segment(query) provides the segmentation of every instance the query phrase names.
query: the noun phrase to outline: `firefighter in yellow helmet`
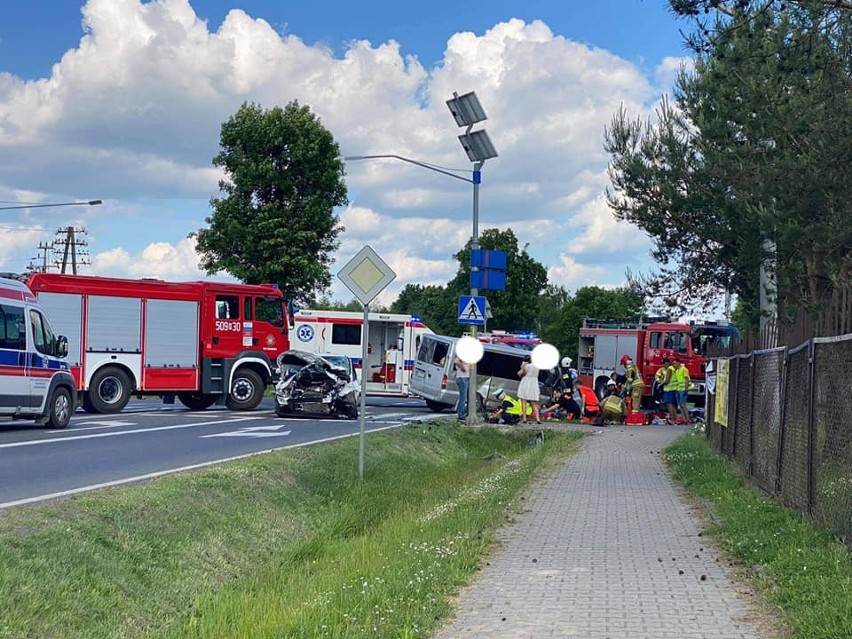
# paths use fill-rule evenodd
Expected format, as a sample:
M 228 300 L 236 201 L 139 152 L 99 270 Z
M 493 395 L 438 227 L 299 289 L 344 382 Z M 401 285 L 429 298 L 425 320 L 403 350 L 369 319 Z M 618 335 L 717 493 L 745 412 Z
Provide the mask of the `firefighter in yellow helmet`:
M 628 355 L 624 355 L 621 359 L 621 365 L 624 366 L 627 379 L 627 391 L 630 395 L 631 401 L 629 412 L 638 412 L 641 406 L 641 402 L 644 391 L 644 382 L 641 371 Z

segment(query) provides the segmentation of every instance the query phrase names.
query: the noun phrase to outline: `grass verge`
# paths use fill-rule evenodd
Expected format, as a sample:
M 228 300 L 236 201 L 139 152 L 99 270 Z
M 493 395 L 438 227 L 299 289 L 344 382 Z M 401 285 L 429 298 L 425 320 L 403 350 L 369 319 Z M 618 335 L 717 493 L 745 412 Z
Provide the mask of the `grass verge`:
M 702 434 L 689 434 L 680 438 L 665 450 L 665 458 L 675 478 L 683 482 L 689 491 L 710 503 L 716 521 L 707 531 L 716 539 L 722 549 L 737 559 L 766 599 L 781 611 L 785 622 L 795 639 L 847 639 L 852 637 L 852 552 L 828 533 L 819 530 L 797 513 L 761 496 L 738 476 L 734 466 L 711 451 Z
M 166 477 L 142 486 L 117 488 L 41 505 L 0 511 L 0 639 L 194 637 L 260 638 L 269 637 L 422 637 L 451 612 L 451 595 L 474 574 L 493 542 L 493 532 L 513 512 L 518 495 L 543 466 L 574 451 L 579 433 L 548 433 L 543 447 L 529 447 L 528 432 L 499 432 L 493 429 L 472 430 L 449 424 L 409 426 L 398 431 L 372 435 L 367 439 L 364 482 L 357 475 L 357 438 L 326 445 L 278 452 L 195 472 Z

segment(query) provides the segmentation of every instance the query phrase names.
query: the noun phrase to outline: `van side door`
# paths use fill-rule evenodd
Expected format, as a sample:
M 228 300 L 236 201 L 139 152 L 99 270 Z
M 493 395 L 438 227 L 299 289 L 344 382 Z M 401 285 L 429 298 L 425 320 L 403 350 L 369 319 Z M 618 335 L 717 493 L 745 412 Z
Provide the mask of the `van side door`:
M 0 414 L 12 414 L 20 406 L 30 407 L 32 403 L 28 371 L 29 367 L 29 358 L 27 352 L 27 335 L 24 308 L 20 306 L 14 306 L 10 304 L 0 304 L 0 375 L 3 387 L 0 391 Z

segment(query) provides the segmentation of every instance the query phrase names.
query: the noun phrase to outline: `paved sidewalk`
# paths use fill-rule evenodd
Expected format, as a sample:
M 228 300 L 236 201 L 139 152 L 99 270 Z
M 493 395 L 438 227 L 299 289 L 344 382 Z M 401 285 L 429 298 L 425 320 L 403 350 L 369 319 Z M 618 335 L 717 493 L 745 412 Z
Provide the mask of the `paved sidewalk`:
M 683 427 L 643 426 L 590 429 L 603 433 L 586 437 L 582 450 L 540 482 L 525 498 L 526 511 L 500 532 L 502 546 L 472 584 L 460 594 L 457 617 L 435 635 L 438 639 L 491 638 L 676 639 L 759 639 L 758 631 L 745 620 L 749 611 L 705 538 L 699 536 L 699 527 L 664 470 L 660 451 L 683 431 Z

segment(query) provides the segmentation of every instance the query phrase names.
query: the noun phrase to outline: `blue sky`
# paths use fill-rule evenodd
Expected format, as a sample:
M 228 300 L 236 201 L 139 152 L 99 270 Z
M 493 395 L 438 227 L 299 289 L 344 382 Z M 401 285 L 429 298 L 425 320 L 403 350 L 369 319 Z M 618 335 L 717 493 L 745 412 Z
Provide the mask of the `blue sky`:
M 0 202 L 51 202 L 103 197 L 102 207 L 0 211 L 0 271 L 21 271 L 60 225 L 85 227 L 92 265 L 82 271 L 106 275 L 189 279 L 201 276 L 188 233 L 203 226 L 219 176 L 209 163 L 218 145 L 218 126 L 246 99 L 268 107 L 297 99 L 314 109 L 339 142 L 343 154 L 392 153 L 440 164 L 465 167 L 467 161 L 455 138 L 458 132 L 443 102 L 455 92 L 476 91 L 489 115 L 486 127 L 501 156 L 486 164 L 481 195 L 481 228 L 509 226 L 549 270 L 551 280 L 572 290 L 584 284 L 619 285 L 628 266 L 650 268 L 647 237 L 624 224 L 615 224 L 602 201 L 607 159 L 600 146 L 603 128 L 621 103 L 634 115 L 649 115 L 686 55 L 679 30 L 689 26 L 673 17 L 663 0 L 583 0 L 465 3 L 437 0 L 427 3 L 242 0 L 88 0 L 1 0 L 0 13 Z M 391 297 L 406 283 L 444 283 L 456 270 L 451 257 L 470 233 L 470 193 L 465 184 L 400 163 L 363 162 L 347 166 L 351 206 L 339 212 L 346 227 L 337 268 L 367 242 L 399 273 L 387 296 Z M 346 290 L 336 284 L 332 295 L 346 299 Z

